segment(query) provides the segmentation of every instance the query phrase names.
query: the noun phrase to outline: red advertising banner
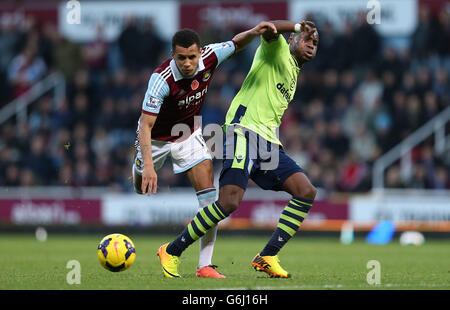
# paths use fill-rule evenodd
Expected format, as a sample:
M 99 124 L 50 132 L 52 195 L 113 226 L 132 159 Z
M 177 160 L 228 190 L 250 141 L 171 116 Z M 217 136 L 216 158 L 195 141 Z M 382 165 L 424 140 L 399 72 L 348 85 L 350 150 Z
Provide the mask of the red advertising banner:
M 284 1 L 265 1 L 263 2 L 255 2 L 209 3 L 181 3 L 179 8 L 180 24 L 180 28 L 190 28 L 199 31 L 203 22 L 208 22 L 214 25 L 223 25 L 223 27 L 231 24 L 236 26 L 249 27 L 254 26 L 264 20 L 270 20 L 287 19 L 288 14 L 287 10 L 289 5 Z
M 231 219 L 247 219 L 256 224 L 261 223 L 267 223 L 275 221 L 278 221 L 280 214 L 288 203 L 288 201 L 282 200 L 265 201 L 263 200 L 243 200 L 236 211 L 232 213 Z M 335 202 L 327 200 L 322 200 L 320 201 L 315 201 L 313 206 L 308 215 L 308 220 L 347 220 L 349 216 L 348 203 L 344 202 Z
M 101 199 L 0 199 L 0 222 L 4 222 L 17 225 L 30 224 L 63 225 L 73 225 L 91 223 L 101 223 Z

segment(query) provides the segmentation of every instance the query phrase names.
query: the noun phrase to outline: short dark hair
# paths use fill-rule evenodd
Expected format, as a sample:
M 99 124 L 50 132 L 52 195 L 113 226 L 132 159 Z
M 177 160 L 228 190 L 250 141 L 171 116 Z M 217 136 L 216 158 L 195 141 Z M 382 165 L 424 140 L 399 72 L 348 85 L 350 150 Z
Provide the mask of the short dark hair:
M 190 47 L 191 45 L 196 44 L 200 49 L 200 38 L 198 34 L 198 33 L 193 30 L 189 29 L 183 29 L 178 31 L 173 35 L 172 40 L 172 48 L 174 51 L 176 46 L 180 46 L 186 48 Z

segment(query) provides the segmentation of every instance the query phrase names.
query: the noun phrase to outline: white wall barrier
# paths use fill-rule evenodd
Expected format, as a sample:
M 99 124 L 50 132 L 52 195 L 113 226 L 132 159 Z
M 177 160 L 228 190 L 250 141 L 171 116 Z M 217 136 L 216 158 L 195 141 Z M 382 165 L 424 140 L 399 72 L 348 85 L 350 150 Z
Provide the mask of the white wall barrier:
M 349 202 L 350 214 L 349 219 L 356 222 L 390 220 L 395 222 L 416 221 L 429 222 L 450 221 L 450 192 L 446 191 L 428 191 L 406 190 L 383 190 L 385 191 L 375 192 L 368 195 L 357 195 L 350 198 Z
M 103 223 L 107 225 L 122 225 L 141 226 L 171 224 L 184 224 L 188 219 L 194 217 L 198 209 L 198 201 L 194 192 L 192 191 L 179 191 L 158 193 L 149 197 L 132 193 L 128 194 L 108 194 L 103 196 L 101 218 Z

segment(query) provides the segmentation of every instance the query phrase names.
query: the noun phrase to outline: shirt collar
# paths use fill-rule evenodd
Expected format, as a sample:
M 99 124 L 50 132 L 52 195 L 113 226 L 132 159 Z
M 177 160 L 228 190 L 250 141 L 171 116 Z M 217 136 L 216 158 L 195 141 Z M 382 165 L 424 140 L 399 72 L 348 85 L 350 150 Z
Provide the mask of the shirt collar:
M 300 67 L 298 62 L 296 58 L 291 54 L 291 60 L 292 58 L 295 65 L 299 70 L 300 68 Z
M 204 70 L 205 68 L 204 61 L 203 63 L 203 59 L 200 55 L 198 66 L 196 71 L 192 76 L 188 77 L 184 77 L 179 70 L 176 64 L 174 59 L 171 60 L 170 63 L 171 70 L 174 77 L 175 82 L 180 80 L 182 79 L 191 78 L 195 76 L 198 72 Z

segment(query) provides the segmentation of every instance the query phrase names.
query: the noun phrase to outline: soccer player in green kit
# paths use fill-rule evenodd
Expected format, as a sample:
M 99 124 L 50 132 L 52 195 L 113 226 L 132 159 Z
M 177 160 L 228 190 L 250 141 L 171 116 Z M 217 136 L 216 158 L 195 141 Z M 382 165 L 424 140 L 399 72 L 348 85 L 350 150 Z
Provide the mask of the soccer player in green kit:
M 317 191 L 305 175 L 303 170 L 285 153 L 277 134 L 283 114 L 294 95 L 298 76 L 301 67 L 316 56 L 319 38 L 315 25 L 311 22 L 294 23 L 287 21 L 272 21 L 277 31 L 267 31 L 261 35 L 261 43 L 257 50 L 250 70 L 240 90 L 233 100 L 227 114 L 224 128 L 226 133 L 223 166 L 219 180 L 219 197 L 217 201 L 199 211 L 190 223 L 176 239 L 161 246 L 158 251 L 164 275 L 168 277 L 180 277 L 178 272 L 179 258 L 186 248 L 201 237 L 212 227 L 235 211 L 241 202 L 250 178 L 264 190 L 283 191 L 289 193 L 292 197 L 280 216 L 278 225 L 272 236 L 262 251 L 255 256 L 251 263 L 256 270 L 265 272 L 272 277 L 287 278 L 291 275 L 279 265 L 278 252 L 297 231 L 313 204 Z M 288 43 L 280 33 L 291 33 Z

